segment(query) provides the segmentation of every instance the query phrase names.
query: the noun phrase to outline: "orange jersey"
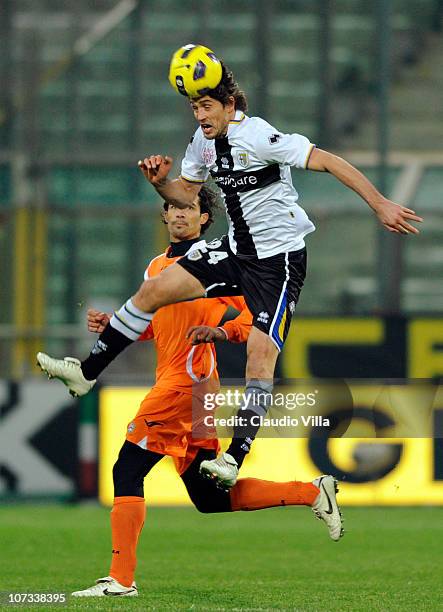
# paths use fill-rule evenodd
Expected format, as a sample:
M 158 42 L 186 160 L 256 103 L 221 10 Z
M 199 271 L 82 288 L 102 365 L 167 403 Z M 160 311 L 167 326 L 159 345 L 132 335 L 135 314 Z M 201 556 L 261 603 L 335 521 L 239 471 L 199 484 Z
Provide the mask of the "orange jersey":
M 186 336 L 190 327 L 203 325 L 213 327 L 218 326 L 227 309 L 231 306 L 241 312 L 236 318 L 225 323 L 222 327 L 230 342 L 246 342 L 252 323 L 252 316 L 242 296 L 230 297 L 204 298 L 161 307 L 155 314 L 149 326 L 139 340 L 154 340 L 157 352 L 157 362 L 155 387 L 192 393 L 192 385 L 212 378 L 218 380 L 216 353 L 213 343 L 203 344 L 192 346 Z M 156 276 L 164 269 L 177 261 L 178 257 L 173 258 L 167 257 L 170 247 L 165 252 L 152 260 L 145 272 L 145 278 Z
M 201 438 L 193 436 L 193 401 L 198 401 L 198 395 L 192 395 L 192 388 L 195 383 L 203 383 L 198 392 L 217 391 L 219 387 L 215 349 L 212 343 L 192 346 L 185 336 L 190 327 L 203 325 L 217 327 L 229 305 L 240 311 L 239 315 L 222 326 L 231 342 L 245 342 L 252 326 L 252 316 L 242 297 L 219 297 L 221 298 L 200 299 L 162 307 L 155 314 L 150 324 L 139 339 L 144 340 L 154 339 L 157 351 L 156 384 L 142 401 L 136 416 L 129 424 L 126 439 L 144 449 L 172 456 L 177 470 L 181 474 L 189 467 L 201 447 L 219 452 L 219 444 L 214 431 L 212 435 Z M 155 258 L 146 269 L 145 278 L 153 277 L 179 258 L 167 258 L 168 249 L 165 253 Z

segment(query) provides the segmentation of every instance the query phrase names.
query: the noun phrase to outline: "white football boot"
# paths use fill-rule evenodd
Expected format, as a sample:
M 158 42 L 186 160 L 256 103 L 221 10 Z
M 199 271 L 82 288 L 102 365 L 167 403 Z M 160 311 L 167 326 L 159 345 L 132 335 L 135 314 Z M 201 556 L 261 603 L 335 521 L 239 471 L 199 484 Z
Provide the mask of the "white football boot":
M 229 454 L 225 452 L 218 457 L 212 460 L 205 460 L 201 462 L 199 470 L 204 477 L 215 480 L 218 487 L 228 490 L 236 484 L 239 471 L 237 461 Z
M 312 483 L 319 488 L 320 492 L 316 499 L 312 505 L 312 509 L 317 518 L 325 522 L 332 540 L 337 541 L 342 537 L 344 532 L 343 525 L 342 515 L 336 499 L 336 494 L 338 491 L 338 485 L 336 480 L 333 476 L 327 475 L 316 478 Z
M 80 397 L 88 393 L 96 383 L 96 380 L 86 380 L 80 367 L 81 363 L 78 359 L 71 357 L 66 357 L 63 359 L 55 359 L 44 353 L 40 352 L 37 355 L 37 363 L 40 367 L 48 376 L 48 378 L 56 378 L 62 381 L 68 387 L 70 394 L 74 397 Z
M 129 596 L 138 596 L 138 590 L 135 582 L 132 583 L 131 587 L 125 587 L 113 578 L 109 576 L 96 580 L 96 584 L 84 590 L 76 591 L 71 594 L 72 597 L 103 597 L 110 596 L 108 597 Z

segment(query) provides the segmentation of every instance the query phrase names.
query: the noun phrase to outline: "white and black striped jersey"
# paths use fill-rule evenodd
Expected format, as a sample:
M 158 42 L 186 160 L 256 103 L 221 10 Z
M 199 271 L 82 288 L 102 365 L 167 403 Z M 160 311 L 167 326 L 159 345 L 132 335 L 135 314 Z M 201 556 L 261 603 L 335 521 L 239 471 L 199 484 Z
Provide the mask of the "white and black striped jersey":
M 305 168 L 314 145 L 304 136 L 297 134 L 283 134 L 259 117 L 248 117 L 240 111 L 236 111 L 235 118 L 230 123 L 226 137 L 209 140 L 205 139 L 201 129 L 197 129 L 187 149 L 182 164 L 181 174 L 184 179 L 193 182 L 205 182 L 210 174 L 221 190 L 225 202 L 229 228 L 229 241 L 232 251 L 240 257 L 264 259 L 282 252 L 295 251 L 303 248 L 305 235 L 316 229 L 303 209 L 298 204 L 298 194 L 292 183 L 290 167 Z

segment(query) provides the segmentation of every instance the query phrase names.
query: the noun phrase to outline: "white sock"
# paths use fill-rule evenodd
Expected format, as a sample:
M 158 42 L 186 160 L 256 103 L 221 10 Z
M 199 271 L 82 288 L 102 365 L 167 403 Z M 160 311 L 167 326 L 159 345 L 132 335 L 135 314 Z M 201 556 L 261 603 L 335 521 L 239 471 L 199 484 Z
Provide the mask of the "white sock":
M 135 341 L 145 331 L 153 317 L 153 313 L 147 313 L 138 309 L 133 303 L 131 298 L 117 311 L 115 311 L 110 321 L 111 326 L 119 331 L 128 338 Z

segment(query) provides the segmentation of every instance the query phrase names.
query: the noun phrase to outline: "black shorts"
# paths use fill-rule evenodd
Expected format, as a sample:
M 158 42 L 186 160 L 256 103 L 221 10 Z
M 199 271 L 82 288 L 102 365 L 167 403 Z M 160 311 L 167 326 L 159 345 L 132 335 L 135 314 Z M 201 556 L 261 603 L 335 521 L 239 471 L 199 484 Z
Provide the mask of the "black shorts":
M 179 259 L 177 263 L 183 267 L 200 281 L 206 289 L 206 298 L 233 295 L 243 295 L 247 305 L 253 316 L 253 325 L 268 335 L 280 351 L 287 336 L 292 316 L 294 312 L 306 274 L 306 249 L 279 254 L 263 259 L 240 259 L 231 251 L 227 235 L 206 244 L 206 248 L 200 248 Z

